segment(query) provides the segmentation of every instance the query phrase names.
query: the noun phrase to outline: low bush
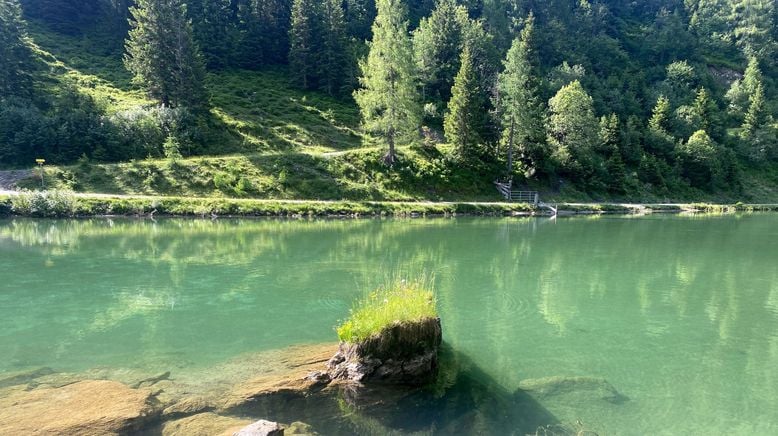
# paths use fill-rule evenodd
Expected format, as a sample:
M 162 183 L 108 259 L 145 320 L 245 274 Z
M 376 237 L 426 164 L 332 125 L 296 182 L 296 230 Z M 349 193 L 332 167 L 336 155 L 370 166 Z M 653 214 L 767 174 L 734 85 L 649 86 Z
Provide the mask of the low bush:
M 34 217 L 67 217 L 74 216 L 78 208 L 78 200 L 72 193 L 64 191 L 22 191 L 18 195 L 11 197 L 11 212 L 15 214 Z

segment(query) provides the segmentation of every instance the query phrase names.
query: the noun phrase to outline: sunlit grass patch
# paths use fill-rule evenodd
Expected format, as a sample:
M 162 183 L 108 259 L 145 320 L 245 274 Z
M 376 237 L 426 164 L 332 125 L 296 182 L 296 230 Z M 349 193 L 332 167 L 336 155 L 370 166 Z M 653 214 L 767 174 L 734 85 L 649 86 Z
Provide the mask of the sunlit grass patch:
M 396 279 L 387 285 L 383 286 L 368 294 L 355 304 L 351 311 L 350 317 L 337 328 L 338 337 L 341 341 L 353 343 L 365 340 L 378 333 L 391 324 L 417 321 L 438 316 L 432 277 L 424 276 L 413 280 L 401 279 Z

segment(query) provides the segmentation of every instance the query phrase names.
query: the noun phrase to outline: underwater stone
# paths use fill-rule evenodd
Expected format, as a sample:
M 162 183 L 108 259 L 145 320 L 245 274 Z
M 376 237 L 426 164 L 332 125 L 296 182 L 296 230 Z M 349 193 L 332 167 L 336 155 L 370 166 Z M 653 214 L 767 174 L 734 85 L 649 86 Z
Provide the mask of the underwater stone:
M 264 420 L 260 420 L 243 428 L 239 431 L 234 433 L 233 436 L 284 436 L 284 430 L 279 423 Z

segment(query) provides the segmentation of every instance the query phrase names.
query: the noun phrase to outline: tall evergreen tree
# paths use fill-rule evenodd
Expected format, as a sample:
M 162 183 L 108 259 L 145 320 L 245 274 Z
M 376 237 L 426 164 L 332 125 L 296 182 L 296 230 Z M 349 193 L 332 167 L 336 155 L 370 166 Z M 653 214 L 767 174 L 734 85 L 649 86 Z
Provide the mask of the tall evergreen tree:
M 454 145 L 456 154 L 458 158 L 475 157 L 478 153 L 478 147 L 483 141 L 480 135 L 486 123 L 486 114 L 484 110 L 486 98 L 481 87 L 475 70 L 474 59 L 468 46 L 462 52 L 460 69 L 456 77 L 452 92 L 452 97 L 448 105 L 448 112 L 445 117 L 444 126 L 445 135 L 448 143 Z
M 207 104 L 207 96 L 204 85 L 205 71 L 200 53 L 194 41 L 191 23 L 187 17 L 186 6 L 182 0 L 137 0 L 131 11 L 133 17 L 132 26 L 126 45 L 125 65 L 134 75 L 134 81 L 144 87 L 150 96 L 158 100 L 165 106 L 200 108 Z
M 290 20 L 292 0 L 231 0 L 237 9 L 238 25 L 240 34 L 239 45 L 236 55 L 238 64 L 244 67 L 257 68 L 263 65 L 284 63 L 288 60 Z
M 354 92 L 354 97 L 360 108 L 364 125 L 368 131 L 380 134 L 388 145 L 388 151 L 384 158 L 385 164 L 392 165 L 396 162 L 396 142 L 416 135 L 420 124 L 421 109 L 417 100 L 416 87 L 416 72 L 408 30 L 407 12 L 403 0 L 377 0 L 378 13 L 373 28 L 373 38 L 369 45 L 370 50 L 368 56 L 360 64 L 362 75 L 360 79 L 361 88 Z
M 289 59 L 290 73 L 303 88 L 313 88 L 316 84 L 316 67 L 319 51 L 318 45 L 321 41 L 320 22 L 320 1 L 314 0 L 294 0 L 291 11 L 291 25 L 289 33 L 290 48 L 289 53 Z
M 749 107 L 751 98 L 759 85 L 763 82 L 763 76 L 760 68 L 758 59 L 753 56 L 750 58 L 742 80 L 735 80 L 726 95 L 727 100 L 729 101 L 729 112 L 741 121 Z
M 545 133 L 543 125 L 543 109 L 539 96 L 539 84 L 537 60 L 533 47 L 534 29 L 534 17 L 530 15 L 519 38 L 515 39 L 504 62 L 504 71 L 499 75 L 498 84 L 499 95 L 498 108 L 502 115 L 503 136 L 508 148 L 508 171 L 510 175 L 513 171 L 513 162 L 514 150 L 518 149 L 523 163 L 531 172 L 550 170 L 548 159 L 548 151 L 545 147 Z
M 346 82 L 349 69 L 349 64 L 354 65 L 348 55 L 347 41 L 344 11 L 340 0 L 324 0 L 322 7 L 322 37 L 319 61 L 319 88 L 331 95 L 340 93 Z
M 231 7 L 231 0 L 194 0 L 187 3 L 187 10 L 193 24 L 193 33 L 198 46 L 202 49 L 204 60 L 209 68 L 219 69 L 228 66 L 235 48 L 236 30 Z
M 22 18 L 20 5 L 18 0 L 2 0 L 0 4 L 0 97 L 24 93 L 29 84 L 29 77 L 26 71 L 29 67 L 30 53 L 25 41 L 26 35 L 26 24 Z
M 346 28 L 348 36 L 360 42 L 367 40 L 371 37 L 371 27 L 376 15 L 376 7 L 375 0 L 344 0 Z
M 660 96 L 652 112 L 652 115 L 649 121 L 649 128 L 656 131 L 669 132 L 669 125 L 671 114 L 671 108 L 669 99 L 664 96 Z
M 454 79 L 460 67 L 460 58 L 463 46 L 465 28 L 469 21 L 468 13 L 465 7 L 457 5 L 456 0 L 437 0 L 436 6 L 431 15 L 427 18 L 422 19 L 418 28 L 414 33 L 414 53 L 419 73 L 423 97 L 425 101 L 444 103 L 450 99 Z
M 719 115 L 719 110 L 715 102 L 706 88 L 701 87 L 697 92 L 693 105 L 695 117 L 699 120 L 698 130 L 704 130 L 716 139 L 720 139 L 724 133 L 721 128 Z
M 660 96 L 652 112 L 652 115 L 649 121 L 648 130 L 646 140 L 646 145 L 649 151 L 660 156 L 669 157 L 674 147 L 674 139 L 670 132 L 672 111 L 669 99 L 664 96 Z

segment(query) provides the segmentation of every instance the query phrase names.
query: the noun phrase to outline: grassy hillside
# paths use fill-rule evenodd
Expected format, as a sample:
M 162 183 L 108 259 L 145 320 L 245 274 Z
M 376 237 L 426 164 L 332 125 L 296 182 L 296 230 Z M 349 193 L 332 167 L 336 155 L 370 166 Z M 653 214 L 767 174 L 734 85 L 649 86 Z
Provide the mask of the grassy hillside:
M 208 84 L 212 104 L 209 130 L 221 133 L 209 136 L 198 152 L 204 155 L 174 161 L 155 157 L 123 163 L 108 164 L 82 159 L 76 165 L 47 167 L 48 185 L 84 192 L 131 194 L 288 199 L 406 200 L 493 201 L 500 199 L 491 183 L 499 169 L 487 167 L 463 167 L 447 158 L 447 146 L 401 148 L 399 164 L 392 169 L 380 164 L 382 149 L 374 140 L 360 133 L 358 109 L 349 98 L 338 99 L 316 92 L 303 92 L 292 85 L 284 66 L 260 71 L 230 70 L 209 73 Z M 40 63 L 38 83 L 54 94 L 70 89 L 92 97 L 108 116 L 130 112 L 153 104 L 131 83 L 131 77 L 121 64 L 121 45 L 97 43 L 93 40 L 53 33 L 39 25 L 32 25 L 31 34 Z M 734 186 L 725 193 L 713 195 L 686 187 L 670 195 L 656 195 L 649 186 L 637 187 L 622 197 L 590 196 L 564 183 L 552 186 L 530 181 L 525 187 L 543 192 L 545 198 L 562 201 L 612 200 L 655 201 L 778 201 L 778 171 L 767 169 L 749 172 L 741 186 Z M 32 188 L 38 186 L 38 180 L 28 180 L 20 185 Z

